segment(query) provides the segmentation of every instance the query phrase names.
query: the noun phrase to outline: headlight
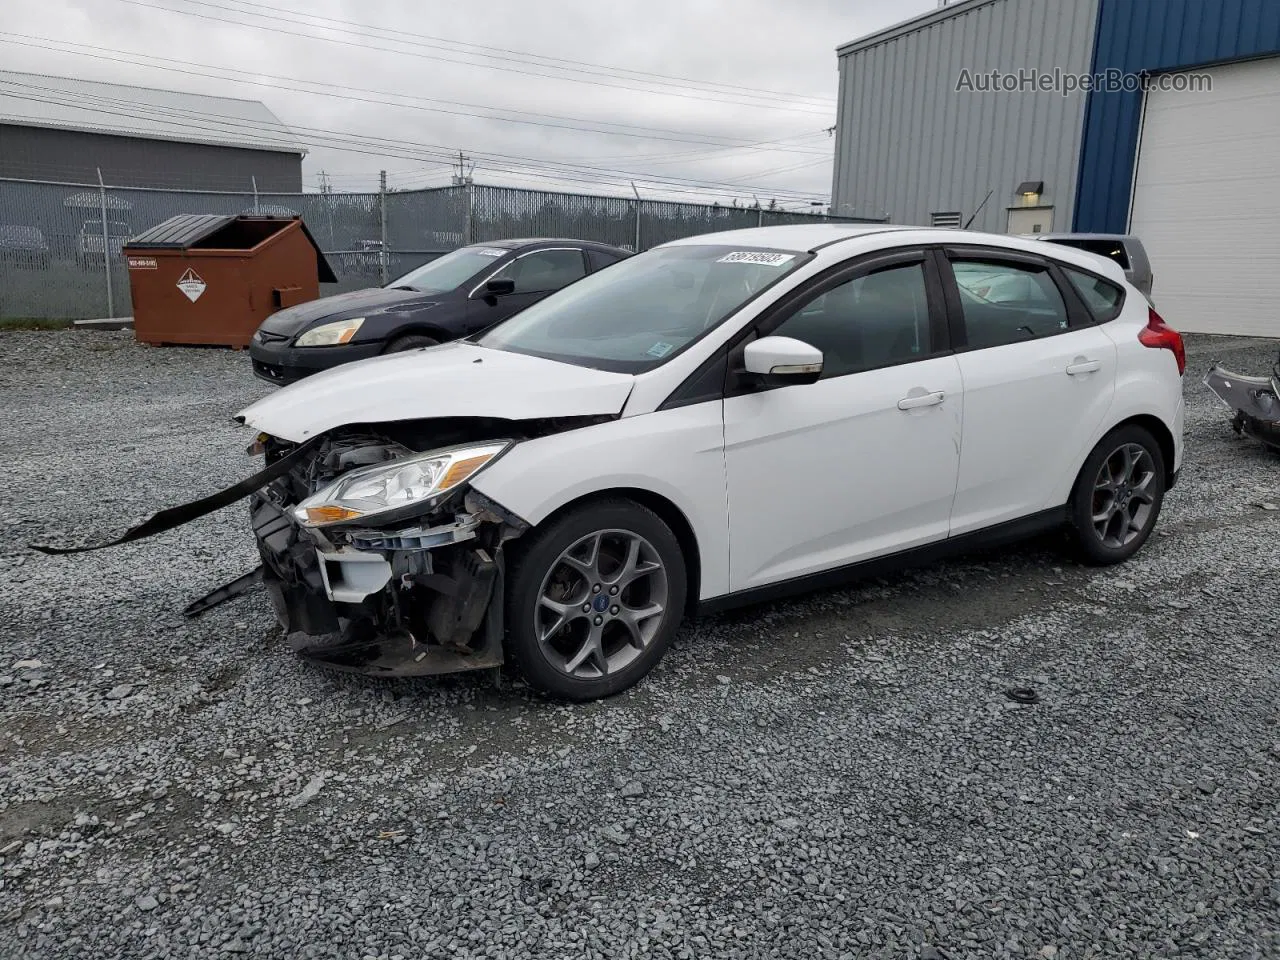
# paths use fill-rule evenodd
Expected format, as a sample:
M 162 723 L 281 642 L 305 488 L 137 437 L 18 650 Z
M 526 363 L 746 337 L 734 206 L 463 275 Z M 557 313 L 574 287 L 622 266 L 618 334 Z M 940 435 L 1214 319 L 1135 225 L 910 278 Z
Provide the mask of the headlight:
M 365 318 L 357 317 L 323 324 L 305 332 L 296 340 L 295 347 L 312 347 L 338 345 L 348 343 L 360 328 Z
M 483 444 L 462 446 L 405 457 L 391 462 L 349 472 L 295 507 L 294 516 L 305 525 L 314 527 L 372 517 L 429 502 L 449 492 L 471 477 L 510 446 L 510 440 L 499 440 Z

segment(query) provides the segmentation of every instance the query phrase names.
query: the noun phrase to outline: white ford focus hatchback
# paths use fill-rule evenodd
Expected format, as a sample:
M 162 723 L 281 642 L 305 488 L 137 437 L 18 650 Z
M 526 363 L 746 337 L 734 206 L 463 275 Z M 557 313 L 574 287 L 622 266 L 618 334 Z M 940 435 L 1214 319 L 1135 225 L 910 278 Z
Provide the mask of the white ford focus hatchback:
M 267 461 L 250 504 L 266 582 L 279 618 L 303 656 L 334 667 L 383 675 L 434 674 L 513 662 L 534 687 L 558 697 L 586 700 L 626 689 L 655 666 L 685 615 L 760 600 L 960 549 L 1065 526 L 1085 561 L 1107 565 L 1131 557 L 1151 533 L 1183 455 L 1182 342 L 1113 263 L 1082 251 L 1009 237 L 948 230 L 822 224 L 742 230 L 678 240 L 594 273 L 473 339 L 346 365 L 276 392 L 241 412 Z

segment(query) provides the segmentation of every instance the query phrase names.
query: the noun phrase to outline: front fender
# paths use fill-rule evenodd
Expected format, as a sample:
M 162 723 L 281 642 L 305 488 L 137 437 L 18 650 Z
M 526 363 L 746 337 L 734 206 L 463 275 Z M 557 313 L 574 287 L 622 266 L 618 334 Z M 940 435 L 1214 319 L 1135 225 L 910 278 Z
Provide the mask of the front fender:
M 723 443 L 722 403 L 718 400 L 616 420 L 522 442 L 474 478 L 472 487 L 536 527 L 559 509 L 585 497 L 619 490 L 638 489 L 667 499 L 686 517 L 696 539 L 701 562 L 700 599 L 729 592 L 727 501 Z

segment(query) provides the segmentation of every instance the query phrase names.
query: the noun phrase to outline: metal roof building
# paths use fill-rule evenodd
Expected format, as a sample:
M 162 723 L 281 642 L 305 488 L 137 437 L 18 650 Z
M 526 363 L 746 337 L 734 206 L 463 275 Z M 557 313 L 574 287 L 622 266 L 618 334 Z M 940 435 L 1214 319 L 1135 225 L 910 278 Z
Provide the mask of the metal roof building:
M 298 139 L 263 103 L 256 101 L 0 70 L 0 178 L 95 184 L 99 168 L 107 184 L 142 187 L 248 191 L 255 184 L 263 192 L 297 192 L 301 190 L 301 161 L 306 151 Z
M 1280 270 L 1280 123 L 1280 4 L 1273 0 L 958 0 L 838 48 L 839 86 L 832 213 L 914 224 L 964 225 L 995 232 L 1131 232 L 1141 237 L 1152 259 L 1155 304 L 1174 326 L 1190 331 L 1280 336 Z

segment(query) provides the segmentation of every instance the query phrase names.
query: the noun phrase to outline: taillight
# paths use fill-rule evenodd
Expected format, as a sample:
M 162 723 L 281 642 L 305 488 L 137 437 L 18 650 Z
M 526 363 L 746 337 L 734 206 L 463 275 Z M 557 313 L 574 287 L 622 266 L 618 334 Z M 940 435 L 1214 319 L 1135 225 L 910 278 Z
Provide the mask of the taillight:
M 1184 343 L 1180 334 L 1166 324 L 1154 308 L 1149 308 L 1147 325 L 1139 332 L 1138 339 L 1146 347 L 1171 350 L 1175 357 L 1180 377 L 1184 373 L 1186 364 Z

